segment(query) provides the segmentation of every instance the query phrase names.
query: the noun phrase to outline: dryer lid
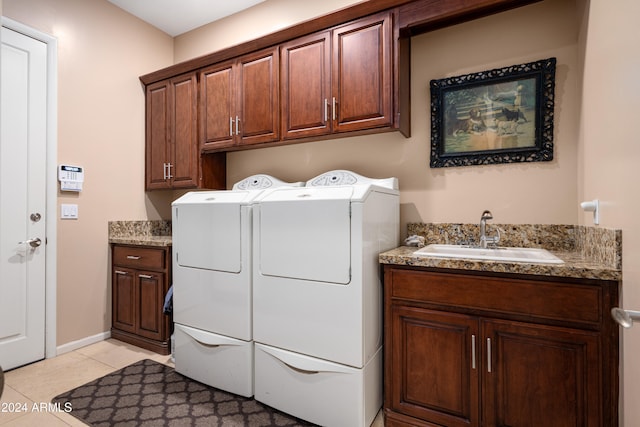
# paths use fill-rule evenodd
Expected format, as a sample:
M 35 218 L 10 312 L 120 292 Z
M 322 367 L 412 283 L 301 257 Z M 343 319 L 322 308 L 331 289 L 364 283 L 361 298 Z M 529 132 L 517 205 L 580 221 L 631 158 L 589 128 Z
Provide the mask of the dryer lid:
M 341 284 L 349 284 L 351 277 L 351 246 L 350 187 L 324 189 L 323 191 L 308 188 L 274 192 L 271 198 L 259 204 L 259 213 L 255 230 L 258 234 L 259 243 L 256 248 L 259 265 L 259 272 L 263 275 Z

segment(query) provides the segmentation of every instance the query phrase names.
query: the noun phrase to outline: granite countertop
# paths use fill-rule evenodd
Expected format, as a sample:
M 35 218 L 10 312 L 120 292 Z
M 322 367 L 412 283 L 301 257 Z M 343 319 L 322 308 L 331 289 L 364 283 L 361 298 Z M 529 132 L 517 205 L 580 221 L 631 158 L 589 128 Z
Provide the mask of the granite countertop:
M 170 235 L 151 236 L 147 235 L 129 235 L 131 236 L 113 237 L 109 237 L 109 243 L 120 244 L 134 245 L 149 246 L 159 246 L 163 247 L 172 245 L 172 236 Z
M 378 255 L 380 264 L 416 266 L 420 267 L 520 274 L 605 280 L 622 280 L 622 231 L 593 227 L 566 225 L 531 225 L 491 224 L 491 227 L 499 228 L 501 236 L 500 246 L 513 247 L 539 247 L 549 251 L 564 261 L 564 264 L 552 264 L 463 259 L 417 256 L 412 254 L 418 247 L 401 246 Z M 408 224 L 408 234 L 425 237 L 425 244 L 467 244 L 475 239 L 478 233 L 477 224 L 425 223 Z M 494 234 L 493 229 L 488 229 L 488 234 Z
M 380 254 L 379 259 L 381 264 L 403 265 L 447 269 L 465 270 L 549 276 L 607 280 L 620 280 L 622 276 L 621 270 L 612 267 L 602 263 L 588 259 L 578 252 L 556 251 L 550 251 L 559 258 L 563 260 L 565 264 L 551 264 L 495 261 L 417 256 L 412 253 L 419 248 L 415 247 L 402 246 Z
M 108 237 L 109 243 L 146 246 L 155 246 L 164 247 L 172 245 L 172 236 L 171 221 L 159 220 L 149 220 L 145 221 L 110 221 L 108 224 Z

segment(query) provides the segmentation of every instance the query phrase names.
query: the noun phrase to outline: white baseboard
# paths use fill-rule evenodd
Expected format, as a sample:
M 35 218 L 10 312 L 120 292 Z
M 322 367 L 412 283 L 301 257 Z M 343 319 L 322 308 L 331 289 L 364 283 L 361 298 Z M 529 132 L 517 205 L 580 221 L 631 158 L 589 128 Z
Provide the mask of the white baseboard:
M 92 344 L 108 339 L 111 335 L 109 330 L 92 336 L 86 337 L 82 339 L 70 342 L 57 347 L 56 350 L 58 355 L 73 351 L 86 346 Z

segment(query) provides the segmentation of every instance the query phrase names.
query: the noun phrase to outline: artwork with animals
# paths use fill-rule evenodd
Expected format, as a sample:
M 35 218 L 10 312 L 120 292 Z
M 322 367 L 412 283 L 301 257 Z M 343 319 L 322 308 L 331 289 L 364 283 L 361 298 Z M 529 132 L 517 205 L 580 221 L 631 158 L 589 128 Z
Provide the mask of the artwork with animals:
M 448 91 L 444 95 L 444 128 L 445 152 L 461 153 L 509 148 L 528 147 L 535 145 L 535 122 L 536 82 L 534 78 L 477 86 Z
M 556 58 L 548 58 L 532 62 L 508 66 L 430 81 L 431 113 L 431 143 L 430 164 L 431 168 L 522 162 L 551 161 L 554 157 L 554 146 L 553 141 Z

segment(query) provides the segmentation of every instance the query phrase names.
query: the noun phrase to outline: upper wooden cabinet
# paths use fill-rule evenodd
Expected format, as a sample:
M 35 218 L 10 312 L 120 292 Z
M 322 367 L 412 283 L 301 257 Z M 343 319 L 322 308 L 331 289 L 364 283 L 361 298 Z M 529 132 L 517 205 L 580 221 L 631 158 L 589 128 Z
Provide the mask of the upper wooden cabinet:
M 194 188 L 198 186 L 198 161 L 199 157 L 197 140 L 197 82 L 195 73 L 191 73 L 148 85 L 146 89 L 146 190 L 177 188 Z
M 237 59 L 208 67 L 200 72 L 200 119 L 201 147 L 202 151 L 217 150 L 251 144 L 257 144 L 276 141 L 279 139 L 278 48 L 271 48 L 266 50 L 243 56 Z
M 392 74 L 393 68 L 392 53 L 393 49 L 391 13 L 381 13 L 337 28 L 297 39 L 281 45 L 281 83 L 282 138 L 286 139 L 310 137 L 337 132 L 345 132 L 391 126 L 393 122 L 393 86 Z

